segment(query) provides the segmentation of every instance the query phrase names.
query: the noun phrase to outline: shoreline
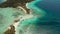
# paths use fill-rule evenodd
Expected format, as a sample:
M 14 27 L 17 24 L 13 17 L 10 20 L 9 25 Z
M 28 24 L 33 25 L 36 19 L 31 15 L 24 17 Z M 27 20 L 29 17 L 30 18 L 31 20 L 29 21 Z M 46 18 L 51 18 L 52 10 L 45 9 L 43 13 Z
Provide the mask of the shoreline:
M 26 15 L 23 16 L 20 16 L 14 20 L 19 20 L 17 22 L 14 22 L 13 24 L 10 25 L 13 25 L 15 27 L 15 34 L 19 34 L 17 33 L 18 25 L 19 25 L 19 23 L 21 23 L 23 20 L 32 18 L 34 16 L 30 14 L 27 14 L 26 10 L 23 8 L 19 6 L 17 8 L 19 9 L 22 9 L 25 12 Z M 5 32 L 4 34 L 6 34 L 10 32 L 9 30 L 14 31 L 11 29 L 12 27 L 8 27 L 8 29 Z M 14 32 L 11 32 L 11 33 L 14 33 Z M 29 16 L 29 17 L 28 16 Z M 22 18 L 21 17 L 22 17 Z M 28 18 L 27 17 L 28 17 Z

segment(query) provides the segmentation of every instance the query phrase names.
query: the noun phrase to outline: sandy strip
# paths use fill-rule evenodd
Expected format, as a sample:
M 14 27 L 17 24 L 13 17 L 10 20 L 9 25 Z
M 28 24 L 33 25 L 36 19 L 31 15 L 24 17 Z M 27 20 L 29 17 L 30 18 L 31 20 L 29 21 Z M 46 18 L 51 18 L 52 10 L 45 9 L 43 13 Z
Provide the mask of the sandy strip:
M 19 34 L 19 32 L 17 32 L 18 25 L 24 20 L 33 18 L 34 16 L 31 14 L 27 14 L 23 16 L 19 16 L 19 17 L 15 19 L 19 21 L 13 23 L 12 25 L 15 26 L 15 32 L 16 30 L 15 34 Z M 21 9 L 23 9 L 24 12 L 27 13 L 25 9 L 19 6 L 16 8 Z M 11 29 L 11 27 L 8 27 L 8 29 Z M 27 2 L 26 7 L 28 4 Z M 28 8 L 28 7 L 27 6 L 27 8 Z
M 13 24 L 15 27 L 16 32 L 17 30 L 18 26 L 23 20 L 33 18 L 33 15 L 24 15 L 26 16 L 22 16 L 22 18 L 18 18 L 21 20 Z M 15 32 L 15 34 L 19 34 L 20 33 Z

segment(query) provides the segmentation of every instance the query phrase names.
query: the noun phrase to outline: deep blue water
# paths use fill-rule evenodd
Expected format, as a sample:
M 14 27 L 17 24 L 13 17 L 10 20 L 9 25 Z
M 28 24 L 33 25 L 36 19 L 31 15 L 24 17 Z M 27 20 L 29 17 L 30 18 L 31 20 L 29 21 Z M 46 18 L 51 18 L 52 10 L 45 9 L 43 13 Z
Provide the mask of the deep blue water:
M 37 3 L 36 4 L 37 7 L 44 10 L 47 14 L 42 20 L 48 21 L 49 20 L 53 21 L 51 20 L 56 21 L 58 21 L 60 24 L 59 20 L 60 22 L 60 0 L 44 0 L 42 1 L 41 1 Z
M 38 19 L 36 24 L 37 28 L 37 31 L 36 29 L 37 33 L 42 34 L 60 34 L 60 0 L 44 0 L 42 1 L 41 1 L 37 3 L 36 4 L 37 7 L 44 10 L 47 14 L 45 17 L 41 18 Z M 39 29 L 39 30 L 38 31 L 38 29 Z
M 43 28 L 49 30 L 54 30 L 49 33 L 47 32 L 46 34 L 60 34 L 60 0 L 44 0 L 42 1 L 41 1 L 37 3 L 36 4 L 37 7 L 44 10 L 47 14 L 44 18 L 40 18 L 37 22 L 37 25 L 39 25 L 39 28 Z M 42 30 L 43 34 L 45 34 L 44 32 L 43 32 Z M 46 31 L 46 30 L 45 29 L 45 31 Z

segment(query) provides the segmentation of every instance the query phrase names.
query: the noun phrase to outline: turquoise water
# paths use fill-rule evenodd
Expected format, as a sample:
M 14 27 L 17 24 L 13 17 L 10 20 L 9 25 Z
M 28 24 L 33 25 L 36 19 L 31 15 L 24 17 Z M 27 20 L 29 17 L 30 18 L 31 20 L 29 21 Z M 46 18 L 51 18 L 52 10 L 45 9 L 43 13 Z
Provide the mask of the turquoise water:
M 21 25 L 21 23 L 19 28 L 20 30 L 23 30 L 19 33 L 24 32 L 25 34 L 60 34 L 60 11 L 59 10 L 60 5 L 57 4 L 60 3 L 59 0 L 58 0 L 58 2 L 56 2 L 57 0 L 54 0 L 52 1 L 52 0 L 42 0 L 40 1 L 40 0 L 36 0 L 36 1 L 29 3 L 28 7 L 32 10 L 33 13 L 32 13 L 34 15 L 35 14 L 35 15 L 39 15 L 39 17 L 38 16 L 33 18 L 33 19 L 24 20 Z M 42 1 L 42 2 L 45 1 L 44 4 L 43 3 L 41 5 L 43 5 L 43 6 L 41 6 L 42 8 L 40 8 L 41 7 L 36 5 L 37 2 L 40 5 L 38 2 L 41 2 Z M 54 6 L 54 1 L 56 2 L 56 5 Z M 42 9 L 45 8 L 46 10 Z M 50 6 L 50 9 L 49 9 L 49 6 Z M 56 6 L 59 6 L 59 7 L 56 7 Z M 58 8 L 57 10 L 56 8 Z M 51 1 L 51 2 L 48 2 Z M 21 26 L 21 29 L 20 29 Z M 45 7 L 45 6 L 47 6 Z M 46 7 L 48 7 L 46 8 Z M 52 7 L 54 7 L 52 8 Z M 55 12 L 55 11 L 57 11 Z M 53 5 L 53 6 L 52 5 Z M 51 7 L 52 6 L 52 7 Z M 55 8 L 55 9 L 54 9 Z M 50 10 L 51 9 L 51 10 Z M 46 11 L 47 10 L 47 11 Z M 49 10 L 49 11 L 48 10 Z M 58 13 L 59 12 L 59 13 Z M 57 13 L 58 13 L 58 14 Z M 26 27 L 26 28 L 25 28 Z
M 39 2 L 39 1 L 42 1 L 42 0 L 36 0 L 30 3 L 30 2 L 28 6 L 32 10 L 32 15 L 34 15 L 35 17 L 31 19 L 29 19 L 22 21 L 22 23 L 21 22 L 19 26 L 18 29 L 20 33 L 27 34 L 29 33 L 29 31 L 32 31 L 30 34 L 33 34 L 32 32 L 34 32 L 34 34 L 36 34 L 35 32 L 37 31 L 34 31 L 36 29 L 36 24 L 39 18 L 41 18 L 44 17 L 46 15 L 46 12 L 42 9 L 39 8 L 35 5 L 35 3 Z M 0 16 L 2 16 L 0 17 L 0 34 L 3 34 L 3 33 L 7 29 L 7 27 L 12 24 L 15 18 L 18 18 L 20 15 L 25 15 L 25 13 L 22 11 L 15 8 L 0 8 Z M 20 32 L 20 30 L 22 30 L 22 32 Z M 25 29 L 25 28 L 27 28 Z M 25 31 L 27 31 L 25 32 Z M 38 33 L 37 34 L 38 34 Z
M 19 25 L 17 30 L 18 30 L 18 33 L 20 33 L 20 34 L 60 34 L 60 21 L 59 21 L 60 19 L 59 18 L 60 18 L 59 14 L 60 16 L 59 9 L 57 9 L 58 7 L 55 7 L 55 6 L 60 6 L 60 4 L 58 5 L 59 1 L 57 2 L 55 0 L 53 1 L 51 0 L 49 1 L 49 2 L 45 2 L 49 0 L 36 0 L 30 3 L 29 4 L 28 6 L 31 10 L 32 11 L 32 15 L 34 15 L 34 17 L 30 19 L 24 20 L 22 22 L 21 21 Z M 21 16 L 21 15 L 27 15 L 22 10 L 19 10 L 15 8 L 0 8 L 0 34 L 3 34 L 4 31 L 7 29 L 8 26 L 12 24 L 15 18 L 18 18 L 19 16 Z M 42 8 L 40 8 L 40 4 L 38 2 L 41 2 L 44 1 L 46 4 L 44 4 L 43 3 L 41 5 Z M 53 5 L 54 8 L 56 9 L 51 8 L 49 9 L 49 6 Z M 46 5 L 47 9 L 45 8 L 46 10 L 43 9 Z M 57 5 L 53 5 L 55 1 L 55 4 L 57 4 Z M 39 6 L 36 5 L 38 3 L 39 4 Z M 50 1 L 52 1 L 52 2 L 50 2 Z M 44 6 L 42 7 L 42 5 Z M 50 4 L 50 3 L 52 3 Z M 49 5 L 47 6 L 47 5 Z M 50 10 L 50 9 L 52 9 Z M 46 11 L 46 10 L 48 10 Z M 54 11 L 54 12 L 53 12 Z
M 0 8 L 0 34 L 1 34 L 12 24 L 13 24 L 15 19 L 22 15 L 25 15 L 24 12 L 15 8 Z
M 39 26 L 37 26 L 37 25 L 39 18 L 42 18 L 45 17 L 46 13 L 44 10 L 37 7 L 35 4 L 38 2 L 43 0 L 36 0 L 28 4 L 28 8 L 31 9 L 32 12 L 32 15 L 35 15 L 36 17 L 32 18 L 32 19 L 27 19 L 27 20 L 22 21 L 22 23 L 20 23 L 20 25 L 19 25 L 20 27 L 19 27 L 19 31 L 21 34 L 41 34 L 37 32 L 37 27 L 39 27 Z M 20 32 L 20 30 L 23 30 Z M 36 15 L 37 15 L 37 16 Z
M 36 23 L 38 19 L 43 17 L 47 14 L 46 13 L 43 9 L 38 8 L 35 4 L 40 1 L 43 1 L 41 0 L 36 0 L 28 4 L 28 8 L 31 9 L 32 13 L 32 15 L 34 15 L 37 17 L 31 18 L 33 19 L 24 20 L 20 26 L 22 26 L 32 23 Z M 37 16 L 35 15 L 39 15 Z M 25 22 L 27 23 L 24 23 Z

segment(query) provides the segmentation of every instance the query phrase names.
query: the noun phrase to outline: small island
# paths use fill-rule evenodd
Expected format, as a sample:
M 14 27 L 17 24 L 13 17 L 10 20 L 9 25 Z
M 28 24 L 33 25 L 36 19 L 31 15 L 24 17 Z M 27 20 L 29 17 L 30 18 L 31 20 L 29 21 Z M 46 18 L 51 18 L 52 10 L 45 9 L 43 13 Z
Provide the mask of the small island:
M 24 8 L 22 9 L 23 11 L 25 10 L 27 14 L 30 14 L 30 11 L 29 11 L 31 9 L 27 8 L 26 4 L 31 2 L 35 0 L 7 0 L 7 1 L 1 4 L 0 4 L 0 8 L 7 8 L 7 7 L 17 8 L 18 7 L 20 10 L 21 8 L 19 8 L 20 7 Z M 10 25 L 10 28 L 9 28 L 5 31 L 4 34 L 17 34 L 15 33 L 16 31 L 15 31 L 15 26 L 13 24 L 12 25 Z M 16 20 L 14 24 L 20 21 L 20 20 Z M 24 10 L 23 10 L 24 9 Z

